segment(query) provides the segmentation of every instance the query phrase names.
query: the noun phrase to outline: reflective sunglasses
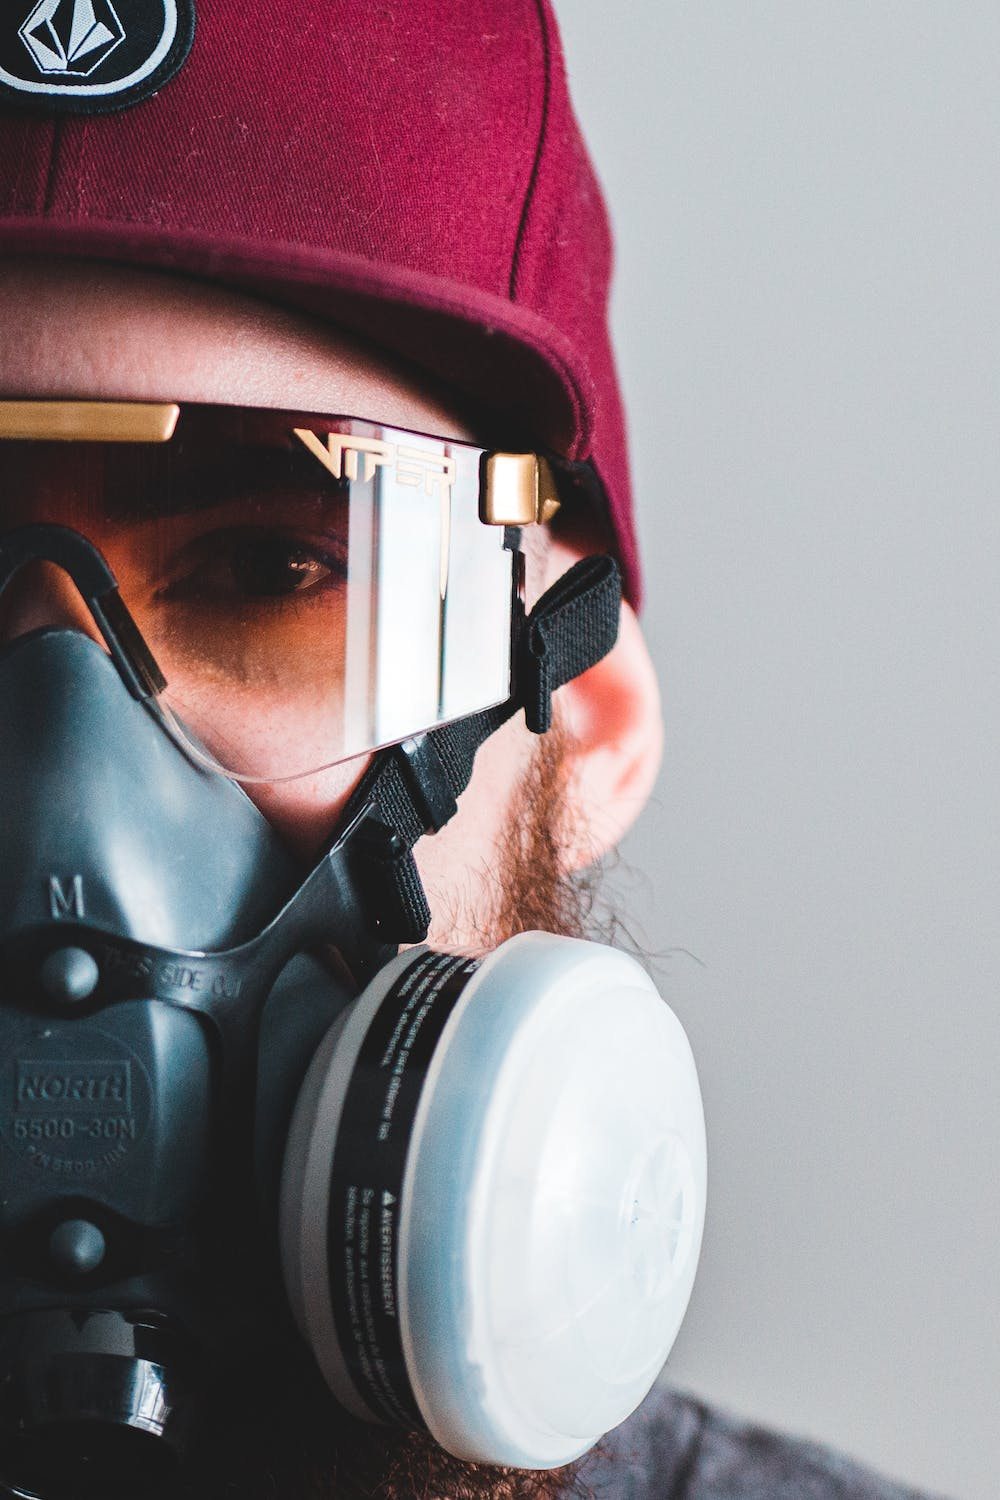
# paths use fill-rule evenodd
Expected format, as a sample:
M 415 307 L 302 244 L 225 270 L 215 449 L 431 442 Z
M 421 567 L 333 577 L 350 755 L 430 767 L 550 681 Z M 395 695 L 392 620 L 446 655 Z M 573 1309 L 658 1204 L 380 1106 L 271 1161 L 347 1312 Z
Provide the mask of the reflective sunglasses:
M 72 528 L 101 553 L 165 683 L 155 696 L 173 732 L 235 780 L 270 781 L 295 778 L 506 701 L 511 692 L 513 629 L 523 590 L 522 528 L 549 519 L 558 507 L 555 472 L 549 460 L 535 453 L 504 453 L 346 416 L 215 405 L 68 401 L 0 401 L 0 545 L 14 528 L 42 523 Z M 67 575 L 44 561 L 22 566 L 0 596 L 0 629 L 5 640 L 41 624 L 68 621 L 95 632 Z

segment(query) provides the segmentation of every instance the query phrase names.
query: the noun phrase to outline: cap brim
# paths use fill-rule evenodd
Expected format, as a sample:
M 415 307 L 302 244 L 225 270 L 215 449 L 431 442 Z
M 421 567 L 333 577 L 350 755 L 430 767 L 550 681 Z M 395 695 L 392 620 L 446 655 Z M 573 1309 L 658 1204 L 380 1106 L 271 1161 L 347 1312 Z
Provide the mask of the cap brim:
M 49 255 L 139 266 L 216 281 L 318 316 L 366 338 L 446 382 L 471 402 L 480 403 L 570 458 L 586 455 L 589 438 L 587 415 L 593 397 L 573 365 L 570 343 L 539 315 L 510 301 L 449 280 L 313 247 L 205 237 L 130 225 L 57 223 L 50 220 L 12 219 L 0 226 L 0 254 Z

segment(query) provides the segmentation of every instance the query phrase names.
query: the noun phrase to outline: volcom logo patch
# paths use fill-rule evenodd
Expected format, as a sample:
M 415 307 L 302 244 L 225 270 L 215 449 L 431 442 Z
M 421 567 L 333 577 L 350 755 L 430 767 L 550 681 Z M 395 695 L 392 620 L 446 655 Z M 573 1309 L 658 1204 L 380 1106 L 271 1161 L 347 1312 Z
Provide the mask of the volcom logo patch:
M 0 24 L 0 95 L 45 112 L 99 113 L 125 108 L 151 96 L 176 73 L 190 52 L 195 22 L 193 0 L 37 0 L 19 5 L 6 2 L 7 17 Z
M 80 76 L 91 74 L 126 37 L 117 15 L 108 0 L 97 0 L 96 8 L 92 0 L 40 0 L 18 31 L 41 73 Z

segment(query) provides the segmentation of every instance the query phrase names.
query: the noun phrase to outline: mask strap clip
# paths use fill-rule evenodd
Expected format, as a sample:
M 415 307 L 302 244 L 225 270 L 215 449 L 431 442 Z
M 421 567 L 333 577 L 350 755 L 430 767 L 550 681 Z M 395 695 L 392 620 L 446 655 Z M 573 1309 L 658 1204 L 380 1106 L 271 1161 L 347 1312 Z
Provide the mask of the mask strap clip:
M 457 812 L 457 801 L 440 755 L 430 735 L 425 734 L 402 742 L 397 748 L 400 766 L 407 781 L 417 814 L 422 818 L 427 831 L 438 832 Z
M 378 818 L 373 812 L 362 820 L 352 841 L 351 856 L 358 883 L 365 897 L 368 910 L 377 913 L 378 936 L 384 932 L 392 944 L 422 942 L 429 929 L 431 914 L 412 852 L 402 837 Z

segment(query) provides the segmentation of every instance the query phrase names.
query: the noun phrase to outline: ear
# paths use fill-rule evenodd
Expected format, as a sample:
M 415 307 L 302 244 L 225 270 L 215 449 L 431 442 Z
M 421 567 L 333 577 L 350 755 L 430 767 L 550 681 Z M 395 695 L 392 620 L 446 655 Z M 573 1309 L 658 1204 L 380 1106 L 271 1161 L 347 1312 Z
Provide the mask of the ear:
M 566 854 L 568 869 L 577 869 L 597 859 L 620 841 L 647 802 L 662 759 L 663 725 L 657 679 L 643 633 L 632 607 L 623 602 L 619 635 L 615 647 L 601 662 L 560 689 L 556 697 L 559 721 L 568 738 L 569 796 L 577 827 Z M 563 539 L 552 539 L 549 558 L 550 577 L 554 579 L 571 566 L 585 551 Z

